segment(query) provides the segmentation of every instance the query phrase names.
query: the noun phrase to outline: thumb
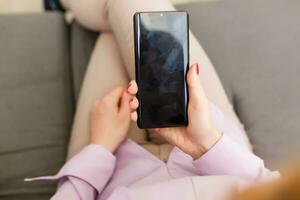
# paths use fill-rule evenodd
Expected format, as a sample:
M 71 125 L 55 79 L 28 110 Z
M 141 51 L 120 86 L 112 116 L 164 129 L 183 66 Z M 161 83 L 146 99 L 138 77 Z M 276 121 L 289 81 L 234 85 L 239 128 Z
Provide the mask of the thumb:
M 200 70 L 199 65 L 198 63 L 194 63 L 190 68 L 187 75 L 187 79 L 189 96 L 189 104 L 190 104 L 197 107 L 203 103 L 207 102 L 207 98 L 205 94 L 204 90 L 201 83 L 200 76 Z
M 154 131 L 161 136 L 170 143 L 173 144 L 173 139 L 174 135 L 176 138 L 176 135 L 171 133 L 174 133 L 171 130 L 173 129 L 169 128 L 155 128 Z

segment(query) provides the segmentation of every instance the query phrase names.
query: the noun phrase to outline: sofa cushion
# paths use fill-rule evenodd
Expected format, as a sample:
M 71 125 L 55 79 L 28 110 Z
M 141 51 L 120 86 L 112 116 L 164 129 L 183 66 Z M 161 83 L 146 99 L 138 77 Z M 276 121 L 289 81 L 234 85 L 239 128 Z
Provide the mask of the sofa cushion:
M 215 67 L 238 114 L 247 131 L 255 152 L 265 160 L 268 166 L 274 167 L 292 157 L 299 151 L 300 143 L 300 89 L 300 65 L 300 28 L 299 24 L 300 18 L 300 1 L 262 0 L 228 0 L 224 1 L 194 3 L 180 6 L 180 8 L 188 11 L 190 15 L 190 24 L 191 28 L 203 46 Z
M 67 28 L 65 24 L 63 15 L 58 13 L 49 13 L 45 14 L 0 15 L 0 89 L 1 93 L 0 98 L 0 199 L 48 199 L 56 189 L 55 183 L 43 182 L 36 182 L 24 183 L 23 178 L 30 177 L 55 174 L 64 163 L 72 113 L 72 99 L 70 91 L 70 82 Z

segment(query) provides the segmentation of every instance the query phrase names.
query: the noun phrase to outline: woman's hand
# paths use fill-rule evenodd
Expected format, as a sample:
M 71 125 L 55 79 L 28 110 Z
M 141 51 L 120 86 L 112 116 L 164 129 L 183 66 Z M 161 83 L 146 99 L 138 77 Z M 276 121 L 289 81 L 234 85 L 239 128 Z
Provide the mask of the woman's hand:
M 92 108 L 90 114 L 90 133 L 91 131 L 90 143 L 103 145 L 108 150 L 113 153 L 121 143 L 126 137 L 130 123 L 130 117 L 131 111 L 129 103 L 132 98 L 132 96 L 128 93 L 127 88 L 115 88 L 109 93 L 101 99 L 97 100 L 93 103 Z
M 221 134 L 215 127 L 212 121 L 211 114 L 209 106 L 209 102 L 203 89 L 199 77 L 199 68 L 198 64 L 193 64 L 190 68 L 188 72 L 187 79 L 189 94 L 188 115 L 189 123 L 187 127 L 163 128 L 155 129 L 156 132 L 164 137 L 168 141 L 172 144 L 180 148 L 184 152 L 196 159 L 200 157 L 212 147 L 220 138 Z M 129 86 L 128 90 L 131 95 L 135 95 L 138 89 L 136 84 L 133 80 Z M 133 99 L 130 103 L 131 109 L 136 109 L 138 106 L 138 102 L 137 98 L 133 98 Z M 137 119 L 137 113 L 133 112 L 131 115 L 131 119 L 136 122 Z

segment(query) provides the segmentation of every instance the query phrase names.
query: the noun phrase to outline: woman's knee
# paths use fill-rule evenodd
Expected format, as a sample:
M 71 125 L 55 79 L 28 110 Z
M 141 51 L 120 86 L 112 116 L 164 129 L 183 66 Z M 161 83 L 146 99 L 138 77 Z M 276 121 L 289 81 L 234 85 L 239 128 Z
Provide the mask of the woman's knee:
M 82 25 L 86 28 L 95 31 L 105 31 L 110 30 L 110 27 L 107 18 L 106 4 L 108 0 L 61 0 L 62 5 L 63 4 L 65 8 L 70 10 L 74 15 L 76 20 Z

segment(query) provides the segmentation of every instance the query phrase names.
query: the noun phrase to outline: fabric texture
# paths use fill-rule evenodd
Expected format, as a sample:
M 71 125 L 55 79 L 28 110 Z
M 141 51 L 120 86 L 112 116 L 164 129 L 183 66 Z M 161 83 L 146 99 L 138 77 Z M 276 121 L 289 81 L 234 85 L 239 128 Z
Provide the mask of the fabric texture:
M 113 155 L 101 145 L 88 145 L 64 165 L 60 171 L 55 175 L 35 178 L 26 180 L 59 180 L 59 185 L 58 190 L 52 199 L 57 200 L 64 199 L 70 196 L 76 196 L 74 199 L 97 200 L 135 200 L 143 199 L 147 200 L 166 199 L 178 200 L 187 199 L 200 199 L 205 200 L 218 199 L 222 200 L 234 191 L 239 191 L 248 184 L 275 179 L 279 177 L 278 172 L 272 172 L 265 168 L 261 159 L 256 156 L 248 149 L 247 144 L 243 139 L 239 129 L 232 123 L 226 123 L 229 121 L 216 106 L 211 106 L 211 111 L 213 114 L 213 121 L 224 134 L 222 136 L 215 145 L 199 158 L 195 160 L 190 156 L 186 154 L 176 147 L 172 149 L 171 153 L 166 162 L 163 162 L 131 140 L 125 140 Z
M 296 25 L 300 22 L 300 2 L 296 0 L 287 1 L 275 0 L 230 0 L 226 1 L 194 3 L 180 6 L 180 9 L 187 10 L 190 14 L 190 24 L 192 29 L 211 59 L 220 77 L 228 95 L 240 119 L 243 123 L 254 148 L 254 152 L 265 160 L 267 165 L 274 168 L 288 160 L 299 157 L 300 143 L 300 94 L 299 90 L 300 84 L 300 58 L 299 54 L 300 40 L 300 26 Z
M 64 162 L 68 140 L 72 113 L 72 99 L 70 87 L 70 82 L 67 28 L 62 14 L 54 13 L 45 14 L 6 15 L 0 15 L 0 89 L 1 93 L 0 98 L 0 199 L 48 199 L 56 189 L 55 184 L 46 182 L 24 183 L 23 179 L 30 174 L 34 176 L 45 174 L 54 174 Z

